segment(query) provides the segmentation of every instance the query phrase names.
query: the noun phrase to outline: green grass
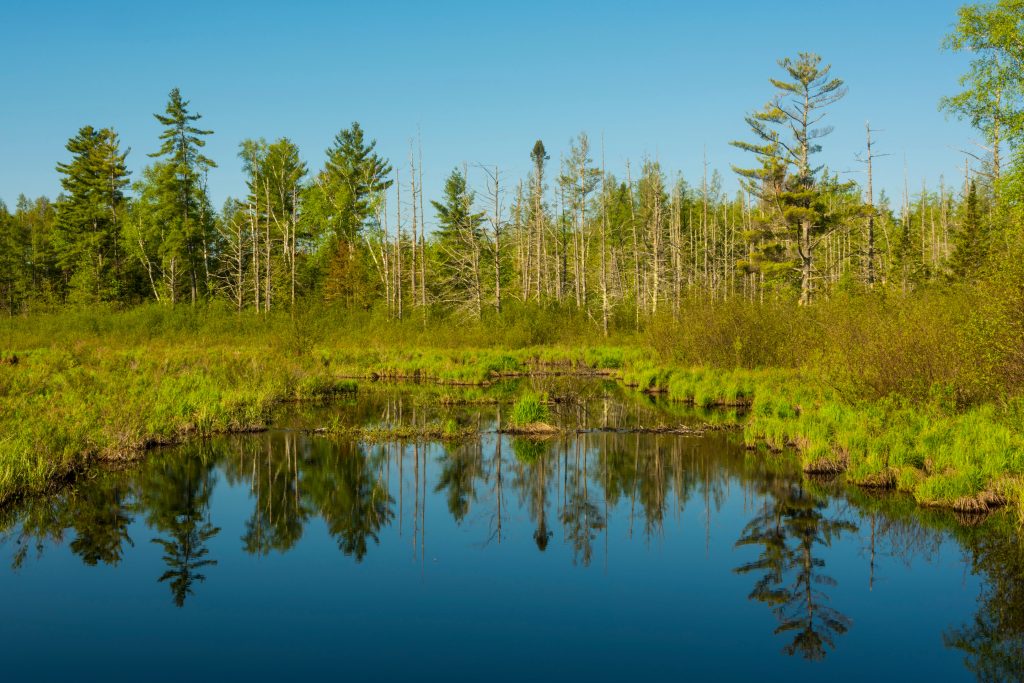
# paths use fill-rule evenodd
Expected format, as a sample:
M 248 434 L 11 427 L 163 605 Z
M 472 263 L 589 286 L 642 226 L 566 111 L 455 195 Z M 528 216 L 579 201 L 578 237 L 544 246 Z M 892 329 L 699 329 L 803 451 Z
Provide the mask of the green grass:
M 264 321 L 212 311 L 145 307 L 124 313 L 72 312 L 0 323 L 0 500 L 43 491 L 95 461 L 135 457 L 148 446 L 218 433 L 266 428 L 277 402 L 318 401 L 357 391 L 360 382 L 376 379 L 414 379 L 439 385 L 431 400 L 449 404 L 517 401 L 505 418 L 515 428 L 552 420 L 546 395 L 494 383 L 501 378 L 543 373 L 599 373 L 641 392 L 656 393 L 669 402 L 711 409 L 724 406 L 741 410 L 746 444 L 779 452 L 793 447 L 796 461 L 805 471 L 842 473 L 851 484 L 906 490 L 920 503 L 976 511 L 1004 501 L 1021 503 L 1024 496 L 1024 401 L 1014 398 L 962 406 L 945 384 L 937 383 L 912 401 L 897 394 L 878 396 L 849 391 L 850 386 L 814 364 L 801 368 L 718 368 L 688 365 L 670 350 L 654 350 L 641 336 L 621 337 L 599 346 L 571 338 L 538 346 L 533 335 L 510 341 L 507 330 L 488 337 L 476 327 L 469 330 L 469 343 L 454 343 L 445 322 L 424 329 L 404 322 L 377 338 L 362 330 L 359 317 L 337 329 L 317 320 L 274 315 Z M 458 438 L 466 432 L 460 425 L 439 423 L 408 437 Z M 362 439 L 387 438 L 364 429 Z M 738 419 L 732 412 L 720 420 Z
M 509 425 L 518 428 L 523 428 L 533 425 L 546 423 L 552 418 L 547 403 L 547 396 L 530 391 L 522 394 L 512 407 L 507 419 Z
M 378 443 L 400 441 L 425 440 L 458 441 L 479 436 L 479 432 L 474 426 L 462 425 L 452 419 L 419 425 L 382 425 L 370 426 L 334 424 L 323 429 L 324 433 L 350 438 L 369 443 Z
M 797 448 L 805 471 L 845 472 L 849 482 L 860 485 L 894 488 L 910 492 L 920 504 L 950 507 L 968 512 L 984 510 L 1007 501 L 1020 503 L 1024 470 L 1024 437 L 1012 411 L 989 404 L 958 412 L 941 403 L 914 403 L 893 399 L 847 402 L 820 384 L 807 382 L 759 388 L 744 432 L 748 445 L 762 442 L 775 449 L 791 445 Z

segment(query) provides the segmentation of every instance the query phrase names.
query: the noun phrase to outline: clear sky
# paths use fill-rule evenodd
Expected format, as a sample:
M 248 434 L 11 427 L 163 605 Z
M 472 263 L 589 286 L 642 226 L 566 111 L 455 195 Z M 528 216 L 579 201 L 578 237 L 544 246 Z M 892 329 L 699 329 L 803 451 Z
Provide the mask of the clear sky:
M 743 114 L 761 106 L 772 93 L 767 78 L 778 75 L 776 59 L 802 50 L 820 52 L 850 89 L 828 117 L 836 131 L 825 141 L 821 161 L 842 172 L 858 169 L 854 154 L 863 147 L 865 119 L 878 129 L 877 149 L 892 155 L 877 161 L 877 181 L 892 194 L 902 192 L 905 160 L 911 188 L 960 181 L 964 149 L 977 135 L 937 110 L 938 98 L 954 92 L 966 58 L 939 49 L 962 0 L 813 1 L 621 2 L 246 2 L 60 2 L 5 0 L 0 8 L 0 197 L 11 207 L 19 193 L 55 196 L 60 188 L 54 165 L 67 157 L 64 144 L 82 125 L 113 126 L 130 149 L 129 164 L 136 177 L 156 147 L 160 128 L 151 113 L 163 110 L 168 91 L 177 85 L 213 134 L 206 151 L 220 166 L 209 174 L 214 203 L 244 193 L 237 144 L 246 137 L 289 137 L 298 144 L 311 169 L 318 168 L 335 132 L 357 119 L 397 167 L 407 167 L 409 140 L 421 131 L 428 197 L 436 197 L 445 174 L 463 162 L 498 164 L 516 177 L 526 172 L 533 141 L 543 139 L 555 165 L 573 135 L 585 130 L 598 146 L 603 133 L 609 170 L 622 175 L 627 157 L 636 165 L 645 154 L 658 158 L 667 170 L 698 178 L 705 145 L 710 165 L 724 172 L 727 190 L 737 186 L 728 165 L 746 160 L 727 142 L 747 136 Z

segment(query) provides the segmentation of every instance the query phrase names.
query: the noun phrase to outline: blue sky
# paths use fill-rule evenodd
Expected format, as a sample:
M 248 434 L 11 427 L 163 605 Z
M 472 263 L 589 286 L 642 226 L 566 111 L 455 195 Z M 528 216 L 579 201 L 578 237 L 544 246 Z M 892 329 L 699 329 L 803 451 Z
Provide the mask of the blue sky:
M 514 176 L 526 173 L 533 140 L 543 138 L 555 164 L 575 134 L 586 130 L 597 145 L 604 134 L 608 169 L 622 175 L 627 157 L 636 165 L 646 153 L 689 178 L 698 178 L 705 145 L 710 166 L 725 173 L 726 188 L 736 188 L 729 164 L 746 161 L 728 142 L 747 135 L 743 114 L 762 105 L 772 92 L 767 79 L 778 74 L 776 59 L 804 50 L 821 53 L 850 89 L 828 117 L 836 131 L 825 141 L 821 161 L 840 171 L 859 169 L 854 156 L 863 145 L 865 119 L 878 129 L 877 149 L 892 155 L 876 162 L 878 182 L 892 194 L 902 191 L 905 164 L 913 192 L 922 182 L 958 184 L 964 157 L 958 152 L 977 137 L 967 126 L 937 111 L 938 98 L 956 91 L 966 58 L 941 51 L 939 42 L 952 26 L 960 0 L 864 0 L 858 3 L 786 2 L 422 2 L 75 3 L 7 0 L 0 11 L 4 34 L 0 45 L 0 198 L 12 206 L 18 194 L 55 196 L 60 187 L 54 165 L 67 156 L 63 146 L 81 125 L 113 126 L 130 149 L 129 163 L 136 177 L 157 147 L 158 125 L 151 113 L 163 110 L 169 89 L 177 85 L 214 134 L 206 150 L 220 165 L 209 176 L 214 202 L 244 192 L 237 143 L 247 137 L 294 139 L 312 169 L 318 168 L 335 132 L 357 119 L 397 167 L 407 167 L 409 140 L 421 132 L 428 197 L 436 196 L 446 173 L 463 162 L 497 164 Z

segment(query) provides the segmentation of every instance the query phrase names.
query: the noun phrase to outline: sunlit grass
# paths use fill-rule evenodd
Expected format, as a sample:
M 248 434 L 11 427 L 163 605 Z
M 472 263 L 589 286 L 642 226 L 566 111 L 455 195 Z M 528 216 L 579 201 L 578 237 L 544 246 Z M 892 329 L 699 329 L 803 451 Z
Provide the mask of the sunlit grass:
M 551 418 L 546 395 L 536 393 L 528 390 L 522 394 L 513 406 L 508 416 L 508 423 L 512 426 L 518 428 L 527 428 L 533 425 L 546 424 Z
M 431 400 L 445 404 L 515 402 L 504 420 L 515 429 L 552 420 L 548 396 L 497 382 L 503 378 L 541 374 L 600 374 L 668 401 L 703 408 L 733 407 L 748 412 L 713 418 L 720 421 L 743 420 L 745 444 L 777 451 L 796 448 L 795 463 L 808 472 L 842 473 L 851 484 L 905 490 L 922 504 L 972 509 L 1023 500 L 1024 484 L 1024 407 L 1019 400 L 957 409 L 941 386 L 933 387 L 930 400 L 911 402 L 891 396 L 870 401 L 841 393 L 814 369 L 729 369 L 683 366 L 632 340 L 601 346 L 573 343 L 449 347 L 447 332 L 418 331 L 408 343 L 392 338 L 372 343 L 363 332 L 311 330 L 317 321 L 270 318 L 264 326 L 229 315 L 143 307 L 124 314 L 69 313 L 0 324 L 0 499 L 44 490 L 94 461 L 135 457 L 148 446 L 218 433 L 266 428 L 277 402 L 322 400 L 357 391 L 361 382 L 383 379 L 416 380 L 440 385 Z M 438 423 L 408 437 L 457 438 L 467 430 L 456 423 Z

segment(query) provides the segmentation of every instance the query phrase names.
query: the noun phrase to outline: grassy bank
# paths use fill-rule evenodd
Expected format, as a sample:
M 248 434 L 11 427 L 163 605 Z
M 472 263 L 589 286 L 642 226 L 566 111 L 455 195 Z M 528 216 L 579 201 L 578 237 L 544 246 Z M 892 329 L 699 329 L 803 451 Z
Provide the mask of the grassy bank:
M 896 397 L 877 399 L 851 399 L 829 383 L 827 378 L 811 370 L 743 370 L 723 371 L 650 366 L 624 370 L 622 378 L 643 390 L 667 394 L 668 398 L 700 405 L 750 405 L 750 411 L 743 424 L 747 447 L 777 451 L 795 449 L 807 474 L 843 474 L 850 483 L 871 488 L 896 489 L 911 493 L 920 504 L 947 507 L 963 512 L 984 512 L 1008 503 L 1016 504 L 1024 519 L 1024 402 L 1018 399 L 960 409 L 952 396 L 938 391 L 924 402 Z
M 888 392 L 880 396 L 850 389 L 868 370 L 846 382 L 836 363 L 788 365 L 767 369 L 748 368 L 741 357 L 731 368 L 722 363 L 691 363 L 677 348 L 651 342 L 658 329 L 620 334 L 600 346 L 571 326 L 564 334 L 542 329 L 540 346 L 533 335 L 467 327 L 464 337 L 453 337 L 449 325 L 424 328 L 415 321 L 381 327 L 358 323 L 276 317 L 262 321 L 210 312 L 145 308 L 122 313 L 64 314 L 4 322 L 0 335 L 0 500 L 43 490 L 95 461 L 135 457 L 148 446 L 216 433 L 266 428 L 276 402 L 320 399 L 355 389 L 358 382 L 376 379 L 415 379 L 449 385 L 441 401 L 453 403 L 493 400 L 476 387 L 510 376 L 568 373 L 605 375 L 635 389 L 700 407 L 737 406 L 749 408 L 743 425 L 748 446 L 776 450 L 795 447 L 805 472 L 843 474 L 855 485 L 904 489 L 923 504 L 980 511 L 1024 497 L 1024 404 L 1013 398 L 964 404 L 958 391 L 934 381 L 927 392 Z M 507 418 L 510 428 L 544 422 L 543 397 L 526 397 Z M 731 345 L 736 355 L 747 353 L 735 336 Z

